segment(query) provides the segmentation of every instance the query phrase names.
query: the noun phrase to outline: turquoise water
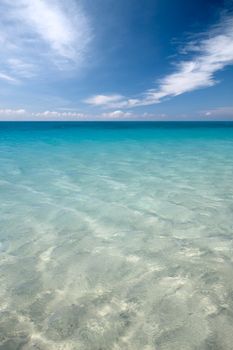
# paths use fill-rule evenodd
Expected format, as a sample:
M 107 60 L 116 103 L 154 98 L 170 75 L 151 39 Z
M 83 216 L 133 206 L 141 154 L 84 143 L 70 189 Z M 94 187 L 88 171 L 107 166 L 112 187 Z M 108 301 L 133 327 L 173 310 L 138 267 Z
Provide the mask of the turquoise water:
M 128 123 L 0 123 L 0 349 L 9 350 L 123 350 L 211 350 L 232 349 L 233 337 L 233 123 Z

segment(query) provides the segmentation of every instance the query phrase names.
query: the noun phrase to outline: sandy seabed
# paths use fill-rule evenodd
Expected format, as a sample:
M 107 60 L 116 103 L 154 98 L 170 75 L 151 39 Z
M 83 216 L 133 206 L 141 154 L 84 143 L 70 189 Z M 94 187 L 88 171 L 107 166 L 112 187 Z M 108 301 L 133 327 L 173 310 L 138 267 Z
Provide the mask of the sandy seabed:
M 222 131 L 196 131 L 178 130 L 178 135 L 170 131 L 165 131 L 165 137 L 160 136 L 161 131 L 149 131 L 149 137 L 139 137 L 139 131 L 98 130 L 94 138 L 87 133 L 80 139 L 81 130 L 72 131 L 72 138 L 67 130 L 34 131 L 28 137 L 28 131 L 0 132 L 0 350 L 153 350 L 232 350 L 233 338 L 233 241 L 233 128 Z

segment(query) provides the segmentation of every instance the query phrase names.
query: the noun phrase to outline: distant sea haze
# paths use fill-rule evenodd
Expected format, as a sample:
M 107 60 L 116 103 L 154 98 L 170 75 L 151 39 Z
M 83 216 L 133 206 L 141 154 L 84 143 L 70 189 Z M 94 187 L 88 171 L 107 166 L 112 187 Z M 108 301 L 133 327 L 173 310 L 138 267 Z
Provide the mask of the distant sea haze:
M 93 123 L 6 123 L 0 124 L 0 350 L 20 349 L 61 350 L 108 350 L 112 349 L 139 350 L 176 350 L 217 349 L 232 350 L 233 338 L 233 255 L 232 225 L 233 219 L 233 123 L 142 123 L 113 122 Z

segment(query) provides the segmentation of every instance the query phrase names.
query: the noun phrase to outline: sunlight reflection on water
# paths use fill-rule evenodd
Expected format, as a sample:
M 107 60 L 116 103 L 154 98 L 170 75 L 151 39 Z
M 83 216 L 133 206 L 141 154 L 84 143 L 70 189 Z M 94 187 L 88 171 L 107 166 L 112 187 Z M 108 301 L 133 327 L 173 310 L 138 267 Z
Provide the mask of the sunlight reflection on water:
M 39 349 L 74 350 L 85 349 L 102 350 L 106 349 L 151 350 L 232 349 L 233 337 L 233 244 L 232 240 L 233 186 L 232 182 L 233 166 L 233 128 L 216 131 L 214 135 L 208 128 L 203 132 L 177 129 L 175 133 L 167 130 L 142 130 L 144 137 L 140 137 L 139 130 L 130 132 L 122 130 L 98 130 L 93 137 L 93 131 L 76 129 L 70 133 L 66 130 L 50 130 L 44 133 L 32 128 L 28 142 L 28 131 L 1 131 L 2 137 L 0 141 L 0 192 L 1 196 L 0 219 L 0 304 L 0 349 Z

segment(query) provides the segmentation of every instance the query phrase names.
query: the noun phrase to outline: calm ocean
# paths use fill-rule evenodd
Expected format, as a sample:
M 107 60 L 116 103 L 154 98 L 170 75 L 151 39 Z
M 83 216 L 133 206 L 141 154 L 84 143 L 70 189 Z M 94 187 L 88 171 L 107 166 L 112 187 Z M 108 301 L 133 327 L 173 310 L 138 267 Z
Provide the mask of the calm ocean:
M 232 350 L 233 336 L 233 123 L 181 123 L 107 122 L 0 123 L 0 350 L 153 350 Z

